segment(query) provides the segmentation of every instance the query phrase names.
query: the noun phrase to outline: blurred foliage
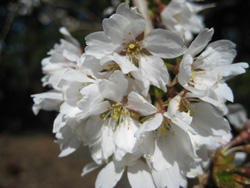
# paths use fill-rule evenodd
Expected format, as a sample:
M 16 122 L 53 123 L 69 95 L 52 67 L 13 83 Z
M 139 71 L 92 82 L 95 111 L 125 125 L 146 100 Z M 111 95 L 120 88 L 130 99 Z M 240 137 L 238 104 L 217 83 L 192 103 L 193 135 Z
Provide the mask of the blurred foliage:
M 40 0 L 39 6 L 34 6 L 28 13 L 19 12 L 21 4 L 20 1 L 0 1 L 0 87 L 0 104 L 1 108 L 0 115 L 0 132 L 23 133 L 29 131 L 41 131 L 50 133 L 56 113 L 42 111 L 35 117 L 31 109 L 33 102 L 30 96 L 32 94 L 44 92 L 47 90 L 41 86 L 42 71 L 41 73 L 41 59 L 47 56 L 47 52 L 58 42 L 61 36 L 58 31 L 59 27 L 64 26 L 77 38 L 84 48 L 84 39 L 87 34 L 98 30 L 102 30 L 101 22 L 103 18 L 108 16 L 103 14 L 105 8 L 110 7 L 114 1 L 104 0 L 73 0 L 69 1 L 63 0 Z M 215 33 L 213 40 L 228 39 L 237 44 L 238 55 L 235 62 L 243 61 L 250 62 L 250 23 L 249 25 L 250 16 L 249 12 L 250 6 L 250 1 L 240 0 L 221 0 L 217 2 L 217 6 L 203 12 L 207 27 L 214 27 Z M 250 90 L 248 82 L 250 79 L 250 71 L 248 73 L 233 79 L 229 82 L 235 94 L 235 101 L 243 104 L 250 114 Z M 206 0 L 201 3 L 211 3 L 215 2 L 210 0 Z M 19 5 L 13 8 L 9 5 Z

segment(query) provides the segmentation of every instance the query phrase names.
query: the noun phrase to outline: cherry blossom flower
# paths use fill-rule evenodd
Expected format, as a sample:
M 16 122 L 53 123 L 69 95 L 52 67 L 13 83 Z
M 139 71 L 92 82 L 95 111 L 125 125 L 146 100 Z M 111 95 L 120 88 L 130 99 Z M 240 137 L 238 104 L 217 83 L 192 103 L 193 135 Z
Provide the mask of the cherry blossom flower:
M 95 32 L 86 37 L 86 42 L 87 46 L 85 49 L 87 55 L 91 55 L 98 59 L 101 59 L 107 56 L 113 56 L 113 59 L 124 74 L 130 73 L 139 80 L 149 82 L 146 86 L 146 91 L 148 91 L 150 83 L 166 91 L 166 84 L 169 83 L 168 73 L 163 61 L 161 58 L 174 58 L 180 56 L 185 52 L 186 48 L 184 45 L 184 40 L 178 35 L 170 31 L 159 29 L 155 29 L 148 35 L 144 37 L 145 19 L 137 12 L 136 8 L 129 9 L 128 4 L 124 3 L 117 8 L 116 14 L 114 14 L 109 18 L 103 20 L 103 25 L 104 31 Z M 155 77 L 156 73 L 159 77 Z
M 49 57 L 43 59 L 42 62 L 42 68 L 43 72 L 45 75 L 42 79 L 43 84 L 44 86 L 48 85 L 54 87 L 52 88 L 58 89 L 58 84 L 61 78 L 61 74 L 62 74 L 65 68 L 75 68 L 78 60 L 81 56 L 82 52 L 80 45 L 77 40 L 73 38 L 66 28 L 62 27 L 61 29 L 60 27 L 60 32 L 64 35 L 65 39 L 61 39 L 61 43 L 59 44 L 55 44 L 54 49 L 50 50 L 48 53 Z
M 225 112 L 226 112 L 226 108 L 224 104 L 226 100 L 233 102 L 233 94 L 230 88 L 225 82 L 228 79 L 236 75 L 244 73 L 246 68 L 248 68 L 248 63 L 238 63 L 232 64 L 233 60 L 236 57 L 235 44 L 227 40 L 221 40 L 213 42 L 208 44 L 213 34 L 213 29 L 203 29 L 189 47 L 180 64 L 178 78 L 179 83 L 185 88 L 190 91 L 196 96 L 216 106 Z M 200 55 L 196 56 L 198 54 L 202 51 L 206 46 L 206 48 Z
M 162 173 L 167 174 L 170 169 L 175 168 L 177 173 L 176 178 L 183 179 L 183 177 L 195 177 L 199 174 L 202 174 L 202 165 L 201 161 L 207 159 L 210 151 L 214 151 L 218 146 L 218 142 L 217 138 L 230 134 L 230 128 L 228 123 L 225 118 L 222 117 L 222 113 L 220 112 L 208 103 L 200 101 L 186 94 L 182 92 L 171 100 L 170 100 L 167 111 L 162 110 L 151 118 L 144 122 L 140 128 L 136 133 L 135 136 L 142 139 L 144 144 L 144 155 L 149 165 L 151 170 L 157 174 Z M 174 180 L 168 180 L 161 187 L 169 186 L 175 184 L 177 188 L 180 186 L 179 181 L 175 182 Z M 201 149 L 204 149 L 203 156 L 200 156 Z
M 214 6 L 213 4 L 205 5 L 199 5 L 191 2 L 187 0 L 171 0 L 170 2 L 164 9 L 161 13 L 161 17 L 162 21 L 166 28 L 172 31 L 175 31 L 179 33 L 183 36 L 186 41 L 191 41 L 193 38 L 193 33 L 196 34 L 198 33 L 205 27 L 203 21 L 203 17 L 197 14 L 203 10 Z

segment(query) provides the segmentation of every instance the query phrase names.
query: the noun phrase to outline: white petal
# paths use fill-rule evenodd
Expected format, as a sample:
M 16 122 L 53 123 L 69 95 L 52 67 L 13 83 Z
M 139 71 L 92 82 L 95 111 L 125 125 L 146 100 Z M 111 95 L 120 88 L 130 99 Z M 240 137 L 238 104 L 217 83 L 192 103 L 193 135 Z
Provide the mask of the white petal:
M 207 29 L 207 28 L 202 30 L 191 44 L 188 49 L 186 53 L 189 54 L 194 57 L 196 55 L 200 53 L 207 45 L 211 39 L 213 35 L 214 31 L 213 29 L 208 30 L 210 29 Z
M 71 81 L 72 82 L 87 83 L 87 82 L 92 83 L 94 82 L 94 79 L 91 79 L 84 74 L 74 69 L 65 69 L 65 71 L 64 71 L 62 76 L 63 78 L 63 80 Z
M 209 69 L 210 67 L 214 67 L 231 64 L 233 60 L 236 55 L 235 44 L 228 40 L 220 40 L 209 44 L 205 50 L 201 54 L 197 59 L 198 60 L 203 61 L 203 69 Z
M 81 139 L 82 139 L 84 144 L 87 145 L 91 145 L 96 142 L 101 135 L 101 129 L 103 124 L 103 120 L 99 117 L 101 116 L 91 116 L 87 121 L 84 128 L 83 132 L 81 132 Z
M 184 87 L 186 88 L 187 87 L 191 77 L 192 73 L 192 68 L 191 66 L 193 62 L 193 60 L 192 56 L 187 54 L 186 56 L 185 54 L 180 64 L 178 78 L 179 83 Z
M 203 18 L 202 16 L 193 14 L 189 19 L 186 24 L 185 27 L 186 25 L 186 29 L 194 33 L 199 33 L 205 26 L 203 22 Z
M 133 33 L 135 37 L 136 37 L 141 34 L 144 30 L 145 26 L 145 20 L 141 14 L 139 14 L 136 8 L 132 8 L 130 9 L 127 3 L 123 3 L 119 5 L 116 11 L 116 13 L 121 15 L 125 17 L 131 21 L 132 27 L 131 26 L 132 30 L 131 33 Z
M 78 62 L 77 61 L 79 58 L 78 54 L 75 54 L 65 49 L 63 51 L 63 55 L 62 53 L 63 57 L 64 57 L 70 61 L 74 62 Z
M 110 107 L 110 103 L 108 101 L 104 101 L 104 102 L 99 103 L 94 106 L 91 106 L 91 109 L 90 107 L 88 112 L 87 109 L 87 107 L 84 112 L 79 112 L 76 116 L 78 120 L 84 119 L 90 116 L 99 115 L 107 111 L 107 109 L 111 108 Z M 83 105 L 85 104 L 80 104 Z
M 161 188 L 165 187 L 174 188 L 179 188 L 180 184 L 180 178 L 181 174 L 180 173 L 178 164 L 175 162 L 173 166 L 164 170 L 160 171 L 153 170 L 152 173 L 153 179 L 156 185 L 156 187 L 160 187 Z
M 191 130 L 189 131 L 195 132 L 195 130 L 194 129 L 190 127 L 191 121 L 192 123 L 192 118 L 190 114 L 190 112 L 180 112 L 180 107 L 181 97 L 179 97 L 183 94 L 181 92 L 180 94 L 176 96 L 172 99 L 170 100 L 167 112 L 164 113 L 164 116 L 168 118 L 175 124 L 181 128 L 185 131 Z
M 124 159 L 124 158 L 126 154 L 127 153 L 119 148 L 117 148 L 114 153 L 114 156 L 115 160 L 120 161 L 123 159 Z
M 85 38 L 87 46 L 85 49 L 86 54 L 88 55 L 92 55 L 99 59 L 106 55 L 111 55 L 114 51 L 116 49 L 120 46 L 118 45 L 114 45 L 111 40 L 106 36 L 104 32 L 100 31 L 101 32 L 96 32 L 89 35 Z
M 143 46 L 148 50 L 154 55 L 164 58 L 174 58 L 179 56 L 185 53 L 186 49 L 186 47 L 184 45 L 184 40 L 177 34 L 171 31 L 160 29 L 154 29 L 148 36 L 147 35 L 143 41 Z
M 216 6 L 216 4 L 215 3 L 205 4 L 204 5 L 202 4 L 188 3 L 187 4 L 188 6 L 192 11 L 197 13 L 203 10 L 208 8 L 212 8 Z M 196 0 L 196 2 L 198 2 L 201 0 Z
M 97 142 L 95 143 L 91 146 L 89 148 L 91 155 L 92 158 L 96 164 L 100 165 L 104 164 L 105 160 L 104 162 L 101 148 L 100 142 Z
M 149 119 L 142 124 L 139 129 L 135 134 L 136 137 L 138 138 L 145 137 L 145 132 L 147 132 L 155 130 L 160 126 L 163 120 L 163 116 L 159 113 L 158 112 L 155 116 Z
M 202 96 L 206 95 L 207 91 L 208 88 L 214 85 L 217 80 L 217 75 L 215 75 L 210 72 L 201 71 L 194 76 L 194 85 L 192 88 L 190 85 L 190 80 L 192 77 L 192 69 L 193 59 L 191 55 L 187 54 L 185 54 L 180 64 L 178 78 L 179 83 L 185 88 L 187 89 L 198 96 Z
M 65 102 L 61 104 L 60 109 L 60 113 L 67 115 L 68 117 L 75 118 L 78 113 L 81 113 L 81 110 L 76 106 L 71 106 L 69 103 Z
M 115 186 L 120 179 L 123 174 L 124 170 L 124 167 L 116 167 L 113 161 L 112 161 L 106 165 L 99 173 L 97 177 L 97 179 L 95 185 L 96 188 L 110 188 Z
M 140 112 L 141 115 L 145 116 L 150 115 L 156 112 L 157 110 L 154 106 L 146 101 L 146 99 L 145 99 L 140 95 L 133 91 L 128 95 L 128 104 L 127 108 L 131 108 L 129 109 L 134 110 Z
M 213 134 L 211 135 L 216 135 L 221 136 L 226 134 L 230 131 L 230 127 L 227 121 L 223 116 L 223 114 L 214 107 L 207 103 L 201 102 L 193 104 L 189 106 L 191 107 L 190 108 L 193 112 L 193 121 L 191 126 L 201 135 L 206 136 Z
M 191 168 L 188 172 L 186 176 L 186 177 L 190 178 L 194 178 L 198 176 L 198 175 L 202 175 L 204 173 L 200 165 L 198 165 L 194 168 Z
M 195 150 L 200 150 L 200 152 L 198 152 L 199 157 L 203 159 L 204 161 L 208 160 L 208 151 L 214 150 L 216 146 L 216 140 L 214 136 L 212 135 L 205 136 L 197 134 L 195 134 L 188 132 L 190 133 L 188 133 L 191 140 L 193 146 Z M 207 147 L 202 147 L 205 145 Z
M 85 57 L 82 56 L 81 59 L 81 65 L 79 65 L 80 69 L 86 69 L 86 68 L 91 70 L 92 71 L 91 75 L 93 74 L 94 76 L 98 75 L 99 72 L 102 71 L 101 61 L 93 56 L 87 55 L 85 53 Z
M 231 88 L 225 83 L 219 83 L 217 87 L 217 88 L 214 89 L 215 94 L 216 94 L 222 103 L 226 100 L 231 101 L 229 102 L 233 102 L 234 98 Z
M 82 96 L 81 95 L 79 91 L 83 87 L 81 83 L 77 82 L 64 82 L 63 86 L 62 90 L 63 88 L 64 98 L 65 102 L 66 102 L 73 107 L 75 107 L 77 103 Z
M 120 66 L 121 70 L 124 73 L 122 74 L 127 74 L 131 72 L 132 71 L 136 71 L 138 68 L 131 62 L 130 62 L 128 58 L 125 57 L 127 56 L 121 56 L 116 53 L 114 55 L 114 59 L 119 66 Z
M 149 97 L 149 92 L 148 92 L 150 88 L 150 81 L 147 77 L 147 76 L 143 70 L 139 69 L 136 71 L 132 71 L 131 74 L 133 77 L 134 79 L 135 77 L 136 82 L 134 82 L 137 86 L 137 88 L 139 88 L 141 92 L 137 92 L 140 93 L 144 96 L 147 97 Z M 137 90 L 132 90 L 135 91 Z
M 154 143 L 156 143 L 155 147 L 154 152 L 150 158 L 148 158 L 149 160 L 152 164 L 153 168 L 157 170 L 158 171 L 160 171 L 167 168 L 170 168 L 173 164 L 176 158 L 177 149 L 174 137 L 174 135 L 168 131 L 167 131 L 166 135 L 168 136 L 164 137 L 164 135 L 160 136 L 157 139 L 156 136 L 155 135 L 156 142 Z
M 229 111 L 227 115 L 227 119 L 228 118 L 230 123 L 234 126 L 239 129 L 242 129 L 244 125 L 247 120 L 247 115 L 246 111 L 243 106 L 244 105 L 238 104 L 229 104 L 228 107 Z
M 164 66 L 164 62 L 161 58 L 154 56 L 148 56 L 141 58 L 140 64 L 140 68 L 143 72 L 145 76 L 145 80 L 147 79 L 151 82 L 149 83 L 161 89 L 165 92 L 167 91 L 166 85 L 169 83 L 169 76 L 168 71 L 165 65 Z
M 53 131 L 51 132 L 55 133 L 59 132 L 61 128 L 65 126 L 66 124 L 66 120 L 64 120 L 64 115 L 61 113 L 59 113 L 55 119 L 53 125 Z
M 81 113 L 78 114 L 78 117 L 81 118 L 85 118 L 91 115 L 95 115 L 100 114 L 106 111 L 107 111 L 108 107 L 110 107 L 110 105 L 108 101 L 103 101 L 103 98 L 100 93 L 99 90 L 98 86 L 95 84 L 90 84 L 89 86 L 85 87 L 81 90 L 82 98 L 78 103 L 77 106 L 78 104 L 79 109 L 81 109 Z
M 75 39 L 74 39 L 67 29 L 65 27 L 61 27 L 59 31 L 61 32 L 59 33 L 62 33 L 66 39 L 72 43 L 77 46 L 80 46 L 79 42 Z
M 189 166 L 184 168 L 189 168 L 187 167 L 192 166 L 191 162 L 192 163 L 193 163 L 195 155 L 193 146 L 189 135 L 188 132 L 185 131 L 174 124 L 171 124 L 174 134 L 172 138 L 174 140 L 171 142 L 175 143 L 175 147 L 177 147 L 176 152 L 175 160 L 177 161 L 181 161 L 181 163 L 179 163 L 179 167 L 182 163 L 185 166 Z M 173 146 L 170 150 L 171 151 L 173 150 Z
M 123 16 L 118 14 L 114 14 L 109 18 L 104 19 L 102 24 L 103 24 L 104 33 L 112 40 L 112 43 L 117 44 L 122 44 L 124 38 L 126 39 L 129 32 L 127 31 L 130 30 L 131 32 L 131 24 L 130 20 Z M 136 37 L 135 35 L 134 38 Z
M 71 128 L 68 126 L 66 126 L 62 128 L 62 135 L 64 136 L 63 139 L 58 139 L 58 142 L 62 144 L 60 144 L 61 154 L 60 152 L 59 157 L 64 157 L 69 155 L 75 151 L 80 146 L 81 142 L 81 141 L 76 138 L 76 137 L 72 132 Z
M 63 101 L 62 97 L 62 93 L 59 92 L 55 90 L 51 90 L 53 91 L 37 94 L 31 95 L 31 97 L 33 97 L 34 104 L 32 108 L 33 112 L 37 115 L 41 109 L 49 111 L 52 110 L 59 110 L 60 105 Z
M 120 102 L 123 98 L 127 91 L 128 86 L 128 82 L 125 78 L 121 71 L 116 71 L 109 77 L 109 81 L 105 79 L 101 81 L 99 85 L 100 89 L 100 93 L 102 94 L 103 98 L 109 99 L 113 101 Z
M 246 71 L 245 69 L 249 67 L 250 66 L 246 63 L 237 63 L 233 64 L 224 66 L 220 66 L 216 67 L 212 70 L 212 73 L 217 74 L 222 77 L 227 77 L 225 78 L 229 77 L 234 76 L 245 73 Z
M 136 131 L 137 131 L 139 126 L 137 122 L 130 118 L 125 118 L 122 124 L 121 122 L 120 124 L 116 129 L 114 137 L 114 141 L 117 147 L 123 151 L 125 152 L 132 153 L 137 150 L 140 143 L 141 143 L 134 135 Z
M 105 160 L 109 160 L 107 159 L 112 155 L 115 150 L 114 137 L 114 132 L 113 127 L 117 125 L 112 125 L 112 124 L 110 125 L 108 124 L 109 120 L 108 118 L 102 128 L 102 132 L 101 145 L 102 149 L 103 157 Z
M 93 162 L 86 164 L 84 167 L 81 175 L 82 177 L 91 172 L 100 167 L 100 166 Z
M 129 165 L 127 169 L 128 175 L 128 179 L 131 186 L 131 187 L 138 188 L 154 188 L 155 186 L 151 175 L 149 171 L 148 167 L 145 163 L 140 160 L 138 160 L 135 165 L 130 166 Z
M 187 188 L 188 186 L 187 178 L 183 175 L 181 173 L 180 180 L 180 186 L 184 188 Z

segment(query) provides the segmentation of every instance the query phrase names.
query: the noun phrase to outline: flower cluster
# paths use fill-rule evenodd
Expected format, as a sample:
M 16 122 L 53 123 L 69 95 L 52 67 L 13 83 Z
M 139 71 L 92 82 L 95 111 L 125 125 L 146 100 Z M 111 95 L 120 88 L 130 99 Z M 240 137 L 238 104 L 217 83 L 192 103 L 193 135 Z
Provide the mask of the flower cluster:
M 186 178 L 191 178 L 203 173 L 202 168 L 205 162 L 209 161 L 209 154 L 219 146 L 229 141 L 231 137 L 229 122 L 223 117 L 227 112 L 226 101 L 233 101 L 233 93 L 225 81 L 230 77 L 244 73 L 249 64 L 245 63 L 231 64 L 236 55 L 235 46 L 231 41 L 223 40 L 209 43 L 213 35 L 213 29 L 203 29 L 189 46 L 185 46 L 185 41 L 181 35 L 171 31 L 162 29 L 154 29 L 146 36 L 144 32 L 145 21 L 135 8 L 129 8 L 128 4 L 122 3 L 112 16 L 103 20 L 103 31 L 92 33 L 86 37 L 86 47 L 83 52 L 78 42 L 62 27 L 60 31 L 66 37 L 49 52 L 50 56 L 42 61 L 42 68 L 44 73 L 43 84 L 52 87 L 49 92 L 33 95 L 34 103 L 33 109 L 36 114 L 42 109 L 47 110 L 55 110 L 59 112 L 54 122 L 53 130 L 61 149 L 60 158 L 69 155 L 77 151 L 83 145 L 88 147 L 93 161 L 84 167 L 82 175 L 103 166 L 97 177 L 96 187 L 114 187 L 125 173 L 131 187 L 186 187 L 187 183 Z

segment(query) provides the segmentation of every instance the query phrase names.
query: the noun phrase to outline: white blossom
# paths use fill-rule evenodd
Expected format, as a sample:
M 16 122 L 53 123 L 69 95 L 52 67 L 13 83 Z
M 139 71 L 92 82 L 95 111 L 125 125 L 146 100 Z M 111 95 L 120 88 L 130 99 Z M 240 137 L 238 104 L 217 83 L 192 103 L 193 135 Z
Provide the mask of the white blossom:
M 231 64 L 236 55 L 235 46 L 233 43 L 227 40 L 221 40 L 213 42 L 208 44 L 213 34 L 213 29 L 203 29 L 189 47 L 180 64 L 178 78 L 179 83 L 185 88 L 192 92 L 196 96 L 216 106 L 225 112 L 226 112 L 226 108 L 224 104 L 226 100 L 233 102 L 233 94 L 231 90 L 225 81 L 233 76 L 244 73 L 246 68 L 248 68 L 248 63 L 239 63 Z M 202 51 L 206 46 L 206 48 L 202 53 Z M 201 54 L 197 56 L 201 52 Z
M 201 11 L 207 8 L 213 7 L 214 5 L 213 4 L 205 5 L 201 5 L 193 3 L 187 0 L 171 0 L 169 4 L 165 7 L 161 13 L 161 17 L 162 21 L 166 28 L 172 31 L 175 31 L 179 33 L 183 36 L 186 41 L 191 41 L 193 38 L 193 34 L 196 34 L 200 32 L 205 26 L 204 27 L 203 17 L 197 14 Z
M 180 34 L 162 29 L 154 29 L 148 35 L 144 37 L 145 19 L 138 13 L 136 8 L 130 8 L 125 2 L 118 6 L 115 14 L 103 20 L 103 31 L 92 33 L 86 37 L 86 44 L 85 53 L 82 53 L 80 45 L 64 27 L 60 29 L 67 40 L 62 39 L 60 44 L 56 44 L 47 57 L 42 62 L 42 68 L 45 75 L 42 80 L 44 85 L 53 88 L 48 92 L 32 95 L 34 101 L 33 110 L 36 115 L 41 110 L 57 110 L 58 114 L 54 121 L 53 130 L 61 151 L 59 157 L 71 155 L 80 150 L 83 146 L 88 147 L 92 161 L 83 167 L 82 176 L 96 169 L 101 168 L 96 180 L 95 187 L 105 188 L 116 186 L 123 176 L 127 177 L 127 181 L 131 187 L 169 187 L 174 188 L 187 187 L 187 178 L 194 178 L 203 173 L 203 167 L 209 165 L 210 157 L 218 147 L 226 145 L 232 138 L 231 130 L 228 121 L 223 117 L 229 108 L 228 119 L 234 124 L 241 124 L 246 119 L 246 115 L 239 106 L 234 107 L 225 105 L 226 100 L 233 102 L 233 94 L 226 81 L 233 76 L 244 73 L 249 64 L 241 63 L 231 64 L 236 55 L 235 46 L 232 42 L 225 40 L 216 41 L 209 44 L 213 34 L 213 29 L 203 29 L 186 50 L 182 36 L 189 39 L 203 27 L 201 18 L 195 14 L 205 8 L 183 0 L 173 0 L 162 13 L 162 18 L 164 22 L 168 20 L 170 30 L 177 30 Z
M 155 29 L 148 35 L 144 37 L 145 19 L 137 12 L 136 8 L 129 9 L 128 4 L 124 3 L 117 8 L 116 14 L 114 14 L 109 18 L 103 19 L 103 25 L 104 31 L 95 32 L 86 37 L 86 42 L 87 46 L 85 49 L 87 55 L 91 55 L 98 59 L 101 59 L 107 56 L 113 56 L 112 60 L 116 62 L 115 67 L 117 63 L 119 69 L 125 74 L 131 73 L 137 79 L 148 83 L 145 87 L 145 93 L 148 91 L 150 83 L 166 91 L 166 85 L 169 81 L 168 72 L 161 58 L 173 58 L 182 55 L 186 49 L 183 39 L 178 35 L 170 31 L 159 29 Z M 159 78 L 154 76 L 155 74 L 159 74 Z
M 77 40 L 72 37 L 70 33 L 65 29 L 67 28 L 62 27 L 61 29 L 60 27 L 60 32 L 64 35 L 65 39 L 61 39 L 60 44 L 55 44 L 53 49 L 48 52 L 49 57 L 43 59 L 42 62 L 42 70 L 45 75 L 42 79 L 43 84 L 44 86 L 48 85 L 54 87 L 52 88 L 58 89 L 58 84 L 61 78 L 61 74 L 63 73 L 65 68 L 75 68 L 78 60 L 81 56 L 82 52 L 80 45 Z

